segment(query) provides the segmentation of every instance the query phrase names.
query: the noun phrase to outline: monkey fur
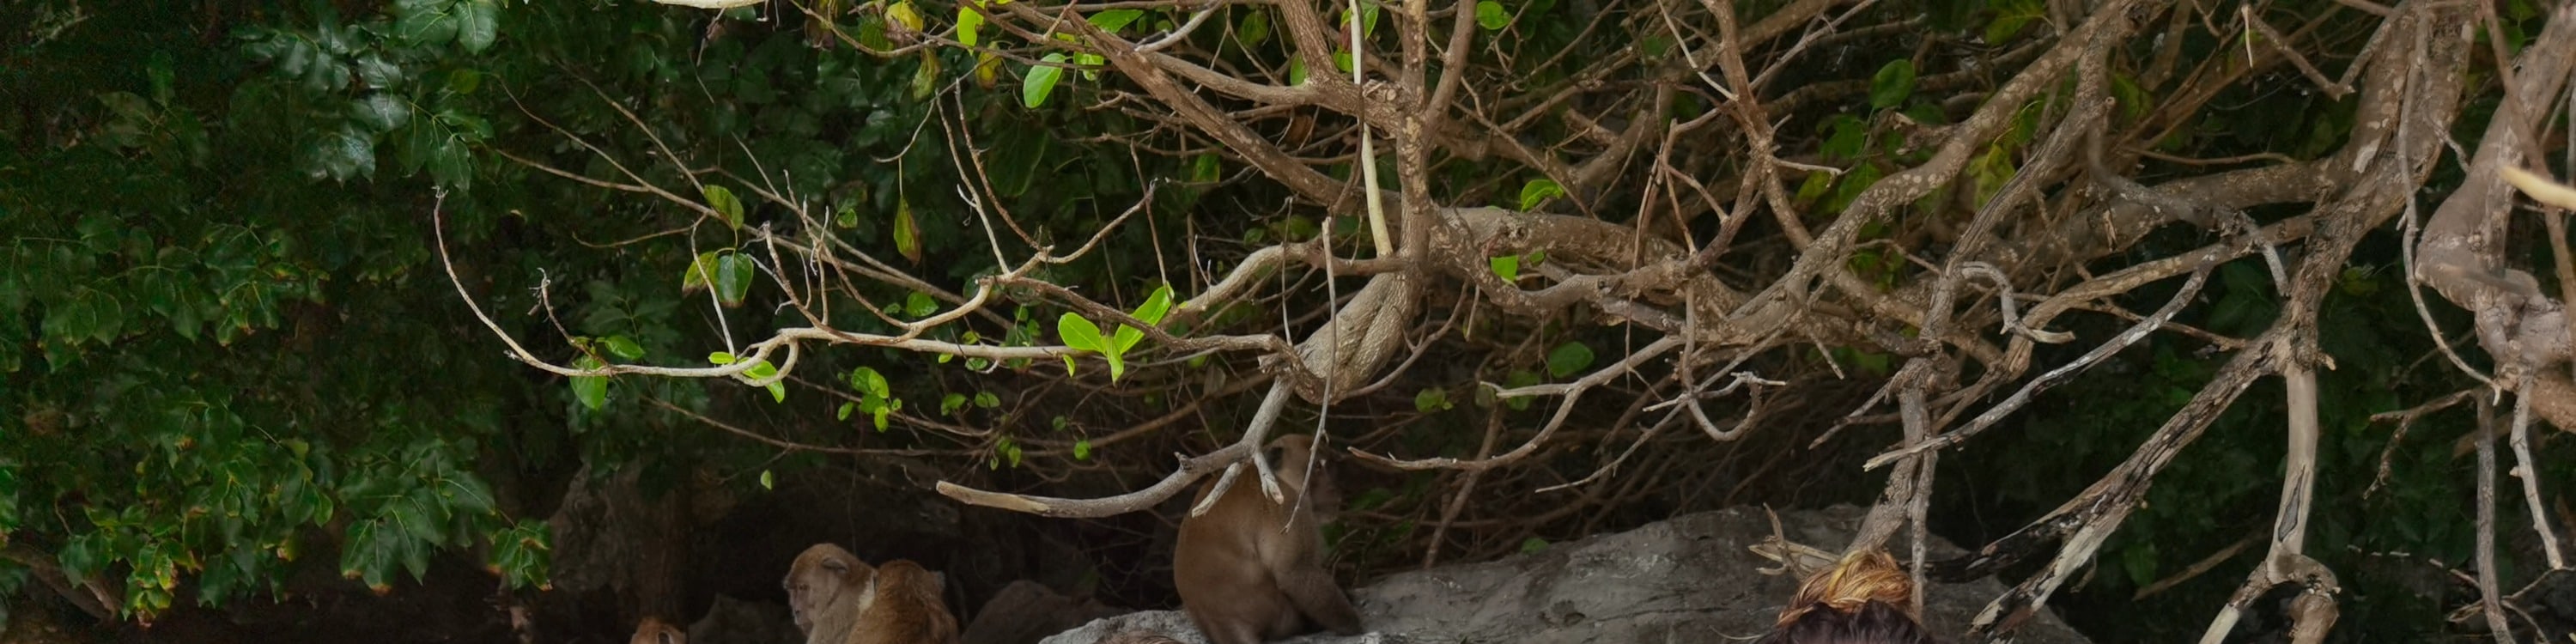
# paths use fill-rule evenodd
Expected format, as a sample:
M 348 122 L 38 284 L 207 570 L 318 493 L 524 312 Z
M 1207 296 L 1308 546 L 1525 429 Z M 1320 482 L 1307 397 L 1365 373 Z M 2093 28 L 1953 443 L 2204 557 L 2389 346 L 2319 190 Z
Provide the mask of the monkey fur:
M 796 625 L 806 636 L 806 644 L 956 644 L 959 631 L 941 596 L 941 580 L 917 564 L 906 560 L 889 561 L 882 567 L 871 567 L 837 545 L 826 543 L 813 545 L 795 559 L 781 585 L 789 592 L 789 605 Z
M 687 644 L 687 634 L 673 625 L 655 617 L 646 617 L 639 624 L 635 632 L 630 639 L 630 644 Z
M 1286 505 L 1271 502 L 1256 481 L 1238 481 L 1202 515 L 1184 518 L 1175 551 L 1174 580 L 1186 613 L 1212 644 L 1254 644 L 1313 632 L 1318 625 L 1344 636 L 1363 632 L 1359 615 L 1323 564 L 1318 512 L 1336 510 L 1331 478 L 1318 461 L 1313 482 L 1308 480 L 1307 462 L 1313 446 L 1311 436 L 1287 435 L 1274 440 L 1267 449 L 1280 451 L 1275 470 Z M 1216 485 L 1213 480 L 1198 491 L 1193 507 L 1205 501 Z

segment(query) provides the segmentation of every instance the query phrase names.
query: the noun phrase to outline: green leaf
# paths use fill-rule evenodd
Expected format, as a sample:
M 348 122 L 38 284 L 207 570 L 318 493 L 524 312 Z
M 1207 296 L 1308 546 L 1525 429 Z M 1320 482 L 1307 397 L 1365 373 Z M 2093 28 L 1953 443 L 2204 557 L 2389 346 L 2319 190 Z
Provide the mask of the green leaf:
M 1073 455 L 1077 461 L 1087 461 L 1092 453 L 1092 444 L 1086 439 L 1081 440 L 1077 440 L 1073 448 Z
M 1364 0 L 1359 3 L 1363 39 L 1374 35 L 1374 29 L 1377 24 L 1382 9 L 1375 0 Z M 1351 18 L 1346 6 L 1338 16 L 1334 27 L 1342 27 L 1351 24 Z
M 445 44 L 457 38 L 461 22 L 459 14 L 450 6 L 424 2 L 395 2 L 394 7 L 400 15 L 394 26 L 395 36 L 415 46 L 430 47 Z
M 1415 397 L 1417 412 L 1428 413 L 1450 409 L 1453 405 L 1448 398 L 1446 390 L 1436 387 L 1421 389 Z
M 1830 131 L 1826 141 L 1819 145 L 1818 151 L 1828 161 L 1848 160 L 1858 158 L 1867 148 L 1867 128 L 1863 120 L 1849 114 L 1837 114 L 1820 123 L 1820 129 Z
M 684 272 L 682 287 L 682 294 L 689 294 L 706 287 L 719 271 L 719 251 L 707 251 L 699 254 Z
M 496 0 L 466 0 L 462 5 L 457 42 L 468 54 L 477 54 L 491 46 L 497 40 L 499 7 Z
M 1166 284 L 1158 287 L 1149 297 L 1146 303 L 1140 306 L 1132 315 L 1141 321 L 1159 326 L 1172 304 L 1173 292 L 1170 286 Z
M 715 290 L 720 300 L 727 306 L 740 306 L 757 272 L 756 265 L 750 257 L 737 253 L 727 253 L 719 257 L 716 277 Z
M 1916 80 L 1916 73 L 1913 63 L 1908 59 L 1898 59 L 1885 64 L 1873 77 L 1869 98 L 1874 109 L 1884 109 L 1900 105 L 1912 94 Z
M 759 483 L 764 490 L 769 490 L 774 489 L 774 477 L 772 471 L 764 469 L 761 473 L 759 479 Z
M 856 406 L 856 402 L 845 402 L 838 407 L 836 414 L 836 420 L 842 421 L 846 421 Z
M 908 295 L 904 308 L 906 315 L 915 319 L 926 318 L 938 311 L 937 302 L 930 296 L 924 293 L 914 292 Z
M 708 361 L 713 364 L 719 366 L 732 364 L 739 359 L 729 352 L 711 352 L 708 357 Z
M 1520 257 L 1516 255 L 1507 255 L 1489 258 L 1489 264 L 1493 273 L 1508 283 L 1516 281 L 1520 265 Z
M 922 51 L 920 64 L 912 80 L 910 95 L 915 100 L 927 99 L 939 85 L 941 68 L 939 59 L 932 50 L 926 49 Z
M 777 376 L 776 367 L 764 359 L 755 363 L 744 372 L 745 376 L 754 380 L 765 380 Z M 785 392 L 782 381 L 764 385 L 772 394 L 775 402 L 783 402 Z
M 1222 168 L 1220 160 L 1215 153 L 1204 153 L 1196 157 L 1193 162 L 1190 181 L 1194 183 L 1214 183 L 1222 179 Z
M 1520 547 L 1520 552 L 1524 554 L 1539 552 L 1545 550 L 1549 544 L 1547 540 L 1537 537 L 1529 537 L 1523 541 Z
M 2123 117 L 2132 122 L 2142 117 L 2157 104 L 2156 99 L 2150 95 L 2125 73 L 2114 73 L 2111 77 L 2111 89 L 2116 101 L 2121 106 Z
M 1236 31 L 1236 38 L 1246 48 L 1256 47 L 1265 42 L 1271 33 L 1267 12 L 1256 6 L 1248 13 L 1238 25 Z
M 1059 317 L 1057 333 L 1067 347 L 1096 352 L 1106 352 L 1108 346 L 1101 336 L 1097 325 L 1075 313 L 1068 312 Z
M 983 14 L 977 11 L 968 2 L 959 2 L 957 10 L 956 27 L 957 37 L 960 43 L 971 48 L 980 45 L 979 27 L 986 21 Z
M 1059 81 L 1063 68 L 1049 65 L 1033 66 L 1023 81 L 1022 96 L 1024 106 L 1033 109 L 1042 106 Z M 1063 53 L 1049 53 L 1040 60 L 1047 63 L 1063 63 L 1066 58 Z
M 1142 10 L 1132 9 L 1118 9 L 1096 13 L 1089 17 L 1088 21 L 1102 30 L 1114 34 L 1144 14 Z
M 1567 342 L 1550 351 L 1546 361 L 1549 372 L 1554 376 L 1560 378 L 1585 370 L 1594 362 L 1595 355 L 1589 347 L 1579 342 Z
M 1157 327 L 1171 306 L 1171 291 L 1168 284 L 1157 288 L 1147 301 L 1130 315 L 1142 321 Z M 1113 334 L 1113 350 L 1104 353 L 1123 355 L 1145 336 L 1142 330 L 1122 324 Z M 1113 359 L 1113 381 L 1119 369 Z
M 1014 442 L 1011 442 L 1006 439 L 1003 445 L 1003 450 L 1010 466 L 1014 468 L 1020 467 L 1023 456 L 1023 451 L 1021 447 Z
M 1292 57 L 1289 61 L 1288 80 L 1289 85 L 1294 86 L 1303 85 L 1306 81 L 1308 74 L 1302 58 Z
M 368 133 L 359 130 L 357 124 L 351 123 L 324 135 L 312 150 L 315 165 L 310 174 L 315 178 L 329 178 L 340 181 L 362 176 L 371 176 L 375 165 L 374 142 Z
M 877 371 L 869 367 L 861 366 L 852 370 L 850 377 L 850 383 L 853 389 L 869 397 L 881 399 L 890 398 L 890 389 L 888 381 Z
M 908 199 L 899 198 L 893 225 L 893 239 L 899 254 L 917 264 L 921 261 L 922 251 L 918 235 L 917 223 L 909 206 Z
M 387 132 L 400 128 L 409 123 L 411 116 L 410 106 L 398 97 L 387 93 L 377 93 L 351 103 L 350 110 L 353 117 L 378 132 Z
M 1511 24 L 1513 17 L 1499 3 L 1492 0 L 1479 0 L 1475 7 L 1475 19 L 1480 26 L 1487 30 L 1499 30 Z
M 571 387 L 577 399 L 585 408 L 595 411 L 601 409 L 604 405 L 607 393 L 607 378 L 603 376 L 579 376 L 570 378 Z M 574 362 L 575 369 L 593 369 L 602 366 L 598 360 L 588 356 L 583 356 Z
M 988 391 L 979 391 L 971 398 L 974 405 L 980 408 L 991 409 L 998 408 L 999 404 L 998 397 L 994 394 Z
M 920 13 L 910 0 L 900 0 L 887 7 L 886 14 L 905 29 L 916 32 L 920 30 L 923 25 Z
M 645 350 L 633 340 L 623 335 L 612 335 L 603 340 L 612 355 L 624 360 L 637 360 L 645 355 Z
M 1522 188 L 1519 200 L 1520 210 L 1529 211 L 1549 199 L 1567 195 L 1562 186 L 1553 180 L 1541 178 L 1529 181 Z
M 743 221 L 743 203 L 730 190 L 720 185 L 708 184 L 703 187 L 703 193 L 708 205 L 723 222 L 733 229 L 739 229 Z
M 1824 209 L 1829 213 L 1839 213 L 1849 206 L 1859 195 L 1877 182 L 1883 174 L 1876 163 L 1864 162 L 1855 166 L 1838 180 L 1833 195 L 1828 199 Z
M 1505 388 L 1515 389 L 1534 385 L 1540 383 L 1540 378 L 1537 373 L 1523 369 L 1517 369 L 1508 373 L 1504 383 Z M 1516 411 L 1526 410 L 1532 401 L 1532 397 L 1522 396 L 1502 401 L 1508 406 Z
M 968 397 L 964 394 L 951 392 L 943 396 L 940 406 L 940 415 L 953 416 L 968 403 Z

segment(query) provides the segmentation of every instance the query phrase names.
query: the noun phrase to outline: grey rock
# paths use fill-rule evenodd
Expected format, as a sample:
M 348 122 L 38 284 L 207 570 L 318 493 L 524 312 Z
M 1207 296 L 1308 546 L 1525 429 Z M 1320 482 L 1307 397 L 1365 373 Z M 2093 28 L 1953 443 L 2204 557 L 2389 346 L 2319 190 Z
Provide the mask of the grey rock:
M 1760 508 L 1736 508 L 1681 516 L 1621 533 L 1596 536 L 1490 562 L 1451 565 L 1390 575 L 1352 594 L 1370 634 L 1354 637 L 1315 634 L 1284 641 L 1300 644 L 1352 644 L 1386 642 L 1553 644 L 1609 644 L 1743 641 L 1765 633 L 1798 583 L 1794 578 L 1761 574 L 1759 569 L 1777 565 L 1747 549 L 1771 535 L 1769 519 Z M 1954 640 L 1983 606 L 2006 589 L 1999 581 L 1984 579 L 1962 584 L 1932 583 L 1925 592 L 1927 623 L 1941 640 Z M 1188 644 L 1206 643 L 1179 611 L 1150 611 L 1107 618 L 1044 640 L 1042 644 L 1092 644 L 1129 629 L 1151 630 Z M 1865 511 L 1847 506 L 1779 514 L 1788 540 L 1832 551 L 1848 543 Z M 2014 632 L 2015 641 L 2040 644 L 2087 644 L 2087 640 L 2045 610 Z M 1961 554 L 1960 548 L 1936 538 L 1927 546 L 1933 557 Z M 1900 534 L 1890 551 L 1904 554 L 1911 549 Z
M 1008 585 L 984 604 L 964 630 L 960 639 L 966 644 L 1033 644 L 1043 638 L 1092 621 L 1124 612 L 1089 600 L 1079 600 L 1059 594 L 1043 585 L 1032 581 L 1020 580 Z

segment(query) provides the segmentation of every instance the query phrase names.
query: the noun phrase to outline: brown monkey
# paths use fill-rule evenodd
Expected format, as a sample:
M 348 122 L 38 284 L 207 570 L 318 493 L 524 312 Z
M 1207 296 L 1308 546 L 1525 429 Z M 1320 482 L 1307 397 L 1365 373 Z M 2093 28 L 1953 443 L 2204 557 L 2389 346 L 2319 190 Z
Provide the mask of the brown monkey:
M 686 644 L 687 640 L 686 632 L 656 617 L 646 617 L 639 624 L 630 640 L 630 644 Z
M 958 630 L 940 595 L 940 580 L 913 562 L 902 560 L 889 561 L 883 568 L 873 568 L 836 545 L 825 543 L 813 545 L 797 557 L 783 581 L 795 624 L 806 636 L 806 644 L 872 644 L 880 642 L 911 644 L 955 644 Z
M 957 644 L 960 628 L 944 603 L 941 580 L 914 562 L 897 559 L 878 567 L 867 604 L 847 642 L 854 644 Z
M 1275 469 L 1286 505 L 1268 500 L 1256 478 L 1239 479 L 1204 514 L 1184 519 L 1176 545 L 1174 579 L 1186 613 L 1212 644 L 1252 644 L 1313 632 L 1317 624 L 1343 636 L 1361 633 L 1360 617 L 1323 564 L 1318 513 L 1336 510 L 1330 475 L 1317 462 L 1314 481 L 1307 478 L 1307 461 L 1313 445 L 1309 435 L 1287 435 L 1274 440 L 1267 449 L 1279 451 Z M 1197 493 L 1193 506 L 1206 500 L 1216 484 L 1212 480 Z

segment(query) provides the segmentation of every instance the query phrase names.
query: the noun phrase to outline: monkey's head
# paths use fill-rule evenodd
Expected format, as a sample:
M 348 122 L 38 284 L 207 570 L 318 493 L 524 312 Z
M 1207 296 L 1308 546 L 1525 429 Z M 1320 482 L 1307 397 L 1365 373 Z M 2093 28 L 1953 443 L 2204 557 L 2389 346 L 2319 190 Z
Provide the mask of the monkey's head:
M 794 621 L 800 631 L 811 633 L 817 615 L 840 613 L 839 607 L 845 604 L 864 608 L 866 591 L 875 574 L 874 569 L 847 551 L 833 544 L 821 543 L 810 547 L 796 558 L 782 584 L 789 596 L 789 603 Z M 847 611 L 854 616 L 859 610 L 854 610 Z
M 1322 521 L 1329 521 L 1337 514 L 1342 502 L 1341 495 L 1333 473 L 1331 451 L 1315 452 L 1313 436 L 1302 434 L 1290 434 L 1277 437 L 1265 448 L 1283 485 L 1302 495 L 1313 516 Z M 1307 469 L 1310 454 L 1314 460 L 1311 475 Z
M 687 638 L 686 633 L 656 617 L 646 617 L 639 624 L 630 640 L 630 644 L 686 644 Z

